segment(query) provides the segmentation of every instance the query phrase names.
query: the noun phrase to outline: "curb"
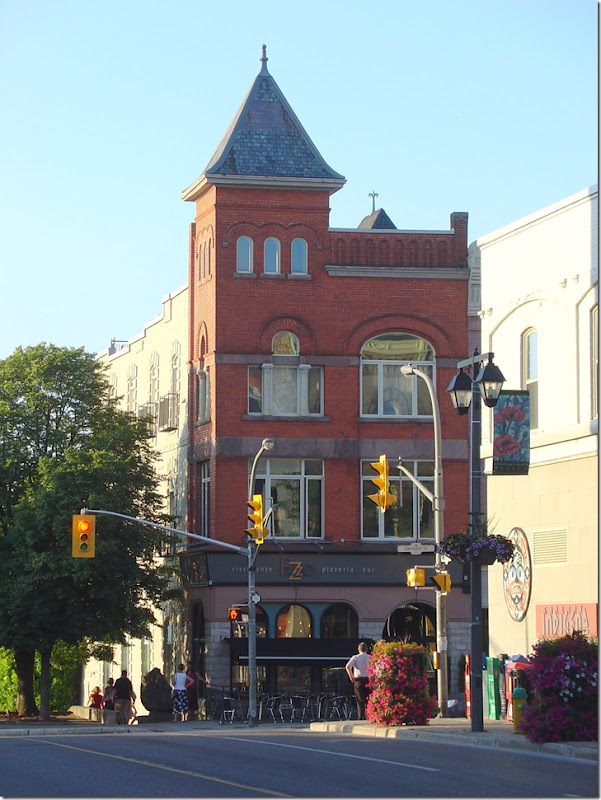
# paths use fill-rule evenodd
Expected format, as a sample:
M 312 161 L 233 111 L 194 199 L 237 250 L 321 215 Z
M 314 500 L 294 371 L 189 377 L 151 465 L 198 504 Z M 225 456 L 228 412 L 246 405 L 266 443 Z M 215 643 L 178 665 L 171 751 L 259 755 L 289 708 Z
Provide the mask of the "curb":
M 521 734 L 498 735 L 494 733 L 473 733 L 457 731 L 446 732 L 434 730 L 428 726 L 418 727 L 390 727 L 378 726 L 368 723 L 315 722 L 310 724 L 311 731 L 400 739 L 421 740 L 461 746 L 489 749 L 497 748 L 517 752 L 526 752 L 598 762 L 598 748 L 596 743 L 589 742 L 575 743 L 546 743 L 540 744 L 531 742 Z

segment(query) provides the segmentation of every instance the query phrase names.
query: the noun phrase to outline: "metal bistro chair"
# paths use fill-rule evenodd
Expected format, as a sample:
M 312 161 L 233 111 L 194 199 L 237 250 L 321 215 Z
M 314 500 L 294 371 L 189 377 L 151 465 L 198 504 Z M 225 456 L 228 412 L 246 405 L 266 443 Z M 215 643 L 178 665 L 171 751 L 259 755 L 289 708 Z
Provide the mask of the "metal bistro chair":
M 348 718 L 346 715 L 346 696 L 340 695 L 332 698 L 328 704 L 327 715 L 327 719 L 332 719 L 336 718 L 341 721 Z
M 280 695 L 270 695 L 266 703 L 266 710 L 270 717 L 272 722 L 277 723 L 276 714 L 280 716 L 280 721 L 284 721 L 280 707 Z

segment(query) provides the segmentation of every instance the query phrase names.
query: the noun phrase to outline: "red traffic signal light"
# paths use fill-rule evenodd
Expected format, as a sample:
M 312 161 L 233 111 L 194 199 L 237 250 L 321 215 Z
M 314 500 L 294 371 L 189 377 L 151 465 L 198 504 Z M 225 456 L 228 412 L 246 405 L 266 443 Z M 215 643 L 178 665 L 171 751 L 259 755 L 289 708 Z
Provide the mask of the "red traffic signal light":
M 96 520 L 94 515 L 73 515 L 72 522 L 72 556 L 75 558 L 91 558 L 95 557 L 95 528 Z

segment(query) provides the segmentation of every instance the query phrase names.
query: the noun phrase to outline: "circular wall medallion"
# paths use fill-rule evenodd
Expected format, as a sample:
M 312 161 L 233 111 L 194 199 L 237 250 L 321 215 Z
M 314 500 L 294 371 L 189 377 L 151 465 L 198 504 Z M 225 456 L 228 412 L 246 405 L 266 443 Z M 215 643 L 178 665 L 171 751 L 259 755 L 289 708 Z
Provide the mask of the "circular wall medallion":
M 516 621 L 521 621 L 525 616 L 529 606 L 532 577 L 530 552 L 527 537 L 522 528 L 514 527 L 507 536 L 515 547 L 514 552 L 510 560 L 503 565 L 503 583 L 505 600 L 510 617 Z

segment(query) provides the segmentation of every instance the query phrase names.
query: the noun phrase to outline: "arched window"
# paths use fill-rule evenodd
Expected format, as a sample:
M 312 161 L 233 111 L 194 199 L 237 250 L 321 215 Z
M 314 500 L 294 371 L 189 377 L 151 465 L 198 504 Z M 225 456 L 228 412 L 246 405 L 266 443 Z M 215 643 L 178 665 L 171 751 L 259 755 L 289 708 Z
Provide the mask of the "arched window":
M 361 416 L 429 416 L 433 413 L 427 384 L 416 375 L 404 376 L 400 369 L 403 364 L 410 363 L 427 373 L 435 385 L 434 362 L 434 351 L 430 344 L 424 340 L 410 334 L 393 332 L 377 336 L 366 342 L 361 351 Z
M 301 238 L 295 238 L 291 244 L 291 272 L 294 274 L 306 274 L 308 269 L 307 248 L 307 242 Z
M 358 638 L 358 618 L 356 613 L 352 607 L 345 603 L 338 603 L 332 605 L 325 610 L 321 617 L 320 632 L 320 638 Z
M 307 609 L 300 605 L 294 604 L 290 604 L 281 609 L 277 616 L 276 629 L 276 638 L 311 638 L 312 634 L 312 624 L 311 617 Z
M 272 351 L 274 355 L 299 355 L 300 349 L 300 345 L 298 337 L 293 333 L 289 331 L 280 331 L 272 338 Z
M 253 242 L 248 236 L 242 236 L 237 240 L 236 261 L 236 271 L 242 273 L 249 273 L 253 271 Z
M 278 239 L 273 237 L 270 237 L 265 240 L 264 247 L 264 272 L 274 274 L 280 272 L 280 243 Z
M 530 329 L 523 334 L 522 341 L 522 388 L 528 390 L 530 402 L 530 421 L 532 430 L 538 428 L 538 335 L 536 329 Z

